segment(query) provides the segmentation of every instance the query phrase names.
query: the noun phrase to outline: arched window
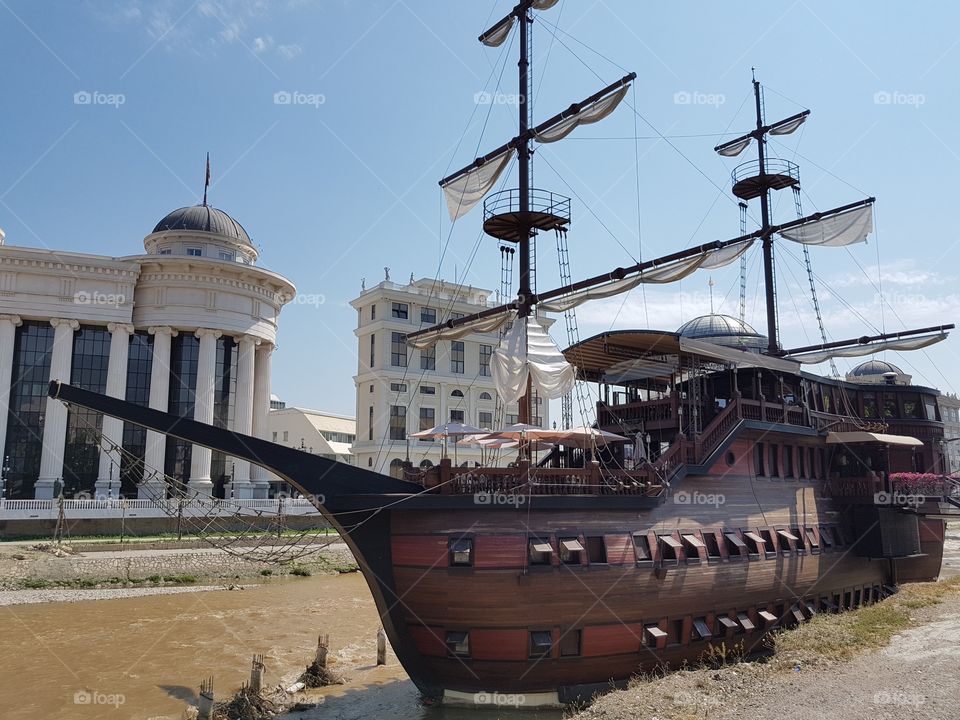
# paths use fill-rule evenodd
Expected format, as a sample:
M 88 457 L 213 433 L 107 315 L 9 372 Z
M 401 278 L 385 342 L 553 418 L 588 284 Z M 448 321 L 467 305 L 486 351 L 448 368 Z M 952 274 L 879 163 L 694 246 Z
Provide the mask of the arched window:
M 424 459 L 424 460 L 420 462 L 419 466 L 422 470 L 426 470 L 432 467 L 433 467 L 433 463 L 428 459 Z
M 390 462 L 390 476 L 396 479 L 402 479 L 403 475 L 403 466 L 404 464 L 402 460 L 398 458 L 396 458 Z
M 451 397 L 457 397 L 461 398 L 465 396 L 464 395 L 462 391 L 458 389 L 456 389 L 451 392 Z
M 492 400 L 492 395 L 491 397 L 490 393 L 484 391 L 480 393 L 479 398 L 481 400 Z

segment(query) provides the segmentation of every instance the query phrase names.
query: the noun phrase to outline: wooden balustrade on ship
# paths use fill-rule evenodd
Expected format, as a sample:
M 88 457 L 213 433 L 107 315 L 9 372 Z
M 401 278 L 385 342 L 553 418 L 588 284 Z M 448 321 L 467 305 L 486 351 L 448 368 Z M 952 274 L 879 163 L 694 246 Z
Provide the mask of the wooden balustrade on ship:
M 599 463 L 592 462 L 583 468 L 536 468 L 520 462 L 517 467 L 495 468 L 453 468 L 449 483 L 440 486 L 440 493 L 459 495 L 530 495 L 538 496 L 561 495 L 649 495 L 659 488 L 656 472 L 651 469 L 631 471 L 601 469 Z

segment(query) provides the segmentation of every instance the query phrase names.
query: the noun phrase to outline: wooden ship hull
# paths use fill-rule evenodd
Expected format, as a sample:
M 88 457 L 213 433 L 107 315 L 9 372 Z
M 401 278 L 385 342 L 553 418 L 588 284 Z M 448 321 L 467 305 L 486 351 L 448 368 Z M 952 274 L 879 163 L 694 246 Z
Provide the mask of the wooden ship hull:
M 389 639 L 404 669 L 426 697 L 474 703 L 554 704 L 568 702 L 623 683 L 640 671 L 701 661 L 717 650 L 760 651 L 767 631 L 807 620 L 818 612 L 833 612 L 881 600 L 906 581 L 933 580 L 939 573 L 944 537 L 943 510 L 933 497 L 928 508 L 879 507 L 862 477 L 839 484 L 827 479 L 829 450 L 822 437 L 803 433 L 793 426 L 749 425 L 732 404 L 726 417 L 737 415 L 737 423 L 709 452 L 718 460 L 706 468 L 677 465 L 673 488 L 635 479 L 597 489 L 590 484 L 591 468 L 456 469 L 444 462 L 424 485 L 395 479 L 62 384 L 51 383 L 51 396 L 239 457 L 262 463 L 311 499 L 352 550 L 369 585 Z M 758 444 L 790 449 L 794 459 L 775 477 L 764 477 L 755 464 Z

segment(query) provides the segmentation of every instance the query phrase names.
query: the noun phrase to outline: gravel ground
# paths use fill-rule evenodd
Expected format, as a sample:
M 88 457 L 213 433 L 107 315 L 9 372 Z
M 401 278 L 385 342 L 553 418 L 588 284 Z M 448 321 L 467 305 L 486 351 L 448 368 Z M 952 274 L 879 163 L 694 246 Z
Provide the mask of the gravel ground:
M 241 589 L 249 586 L 229 585 L 207 585 L 203 586 L 188 586 L 145 588 L 91 589 L 60 589 L 15 590 L 0 592 L 0 607 L 4 606 L 53 602 L 74 602 L 148 596 L 153 595 L 165 595 L 200 592 L 216 590 Z

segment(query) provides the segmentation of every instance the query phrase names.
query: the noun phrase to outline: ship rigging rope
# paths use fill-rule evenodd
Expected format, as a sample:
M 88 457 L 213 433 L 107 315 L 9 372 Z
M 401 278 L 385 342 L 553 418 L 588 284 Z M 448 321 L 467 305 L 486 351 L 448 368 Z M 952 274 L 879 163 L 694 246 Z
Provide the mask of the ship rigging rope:
M 276 531 L 283 531 L 282 515 L 247 507 L 231 500 L 216 498 L 209 494 L 186 489 L 182 482 L 146 464 L 143 459 L 103 436 L 102 430 L 85 418 L 86 413 L 76 413 L 77 421 L 91 431 L 98 440 L 98 446 L 130 460 L 137 467 L 152 471 L 154 478 L 163 480 L 163 494 L 158 487 L 157 493 L 147 499 L 152 500 L 171 517 L 178 517 L 189 526 L 195 526 L 191 533 L 199 535 L 203 541 L 236 557 L 267 563 L 284 564 L 321 551 L 340 538 L 334 538 L 321 545 L 312 542 L 308 545 L 300 544 L 306 537 L 322 534 L 327 538 L 326 527 L 319 531 L 309 528 L 296 533 L 284 542 L 278 543 L 280 536 L 272 535 L 274 524 L 264 529 L 247 522 L 246 528 L 238 533 L 227 521 L 231 518 L 241 521 L 246 517 L 276 519 Z M 454 482 L 458 477 L 453 478 L 377 508 L 372 512 L 368 510 L 341 511 L 334 514 L 348 535 L 381 511 Z M 341 516 L 371 512 L 370 516 L 350 526 L 341 521 Z M 178 502 L 178 512 L 172 512 L 164 502 L 168 488 Z M 206 509 L 206 515 L 183 514 L 184 509 L 192 510 Z M 233 512 L 227 517 L 220 515 L 220 511 L 233 506 Z M 138 489 L 146 485 L 149 491 L 149 480 L 136 483 Z M 244 543 L 252 541 L 254 545 L 248 548 Z M 69 408 L 72 404 L 62 401 Z

